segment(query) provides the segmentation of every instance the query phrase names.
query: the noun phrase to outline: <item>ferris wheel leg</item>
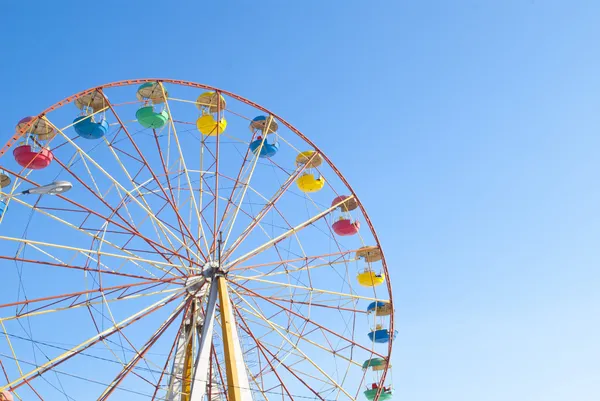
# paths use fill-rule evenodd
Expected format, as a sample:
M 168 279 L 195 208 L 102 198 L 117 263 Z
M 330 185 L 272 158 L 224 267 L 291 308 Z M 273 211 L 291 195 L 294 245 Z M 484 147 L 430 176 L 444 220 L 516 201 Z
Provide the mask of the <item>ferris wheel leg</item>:
M 180 333 L 178 338 L 174 361 L 171 371 L 171 376 L 166 399 L 169 401 L 189 401 L 190 396 L 191 376 L 191 364 L 194 345 L 195 334 L 197 331 L 198 312 L 194 300 L 189 310 L 184 319 L 183 329 Z
M 193 379 L 191 383 L 190 401 L 204 401 L 204 397 L 207 392 L 207 388 L 209 383 L 210 365 L 211 360 L 210 356 L 212 344 L 217 295 L 217 285 L 211 285 L 208 300 L 205 311 L 205 315 L 199 342 L 198 353 Z M 219 399 L 213 395 L 210 399 Z
M 225 277 L 217 275 L 217 284 L 219 296 L 221 316 L 221 323 L 227 379 L 228 395 L 228 401 L 252 401 L 252 397 L 240 343 L 234 318 Z
M 166 398 L 167 401 L 201 401 L 206 393 L 206 387 L 209 381 L 207 376 L 210 368 L 210 355 L 213 337 L 215 308 L 217 296 L 216 286 L 210 286 L 211 290 L 205 308 L 201 308 L 202 300 L 206 292 L 205 278 L 195 278 L 186 284 L 188 291 L 189 309 L 184 317 L 184 321 L 177 340 L 169 385 Z

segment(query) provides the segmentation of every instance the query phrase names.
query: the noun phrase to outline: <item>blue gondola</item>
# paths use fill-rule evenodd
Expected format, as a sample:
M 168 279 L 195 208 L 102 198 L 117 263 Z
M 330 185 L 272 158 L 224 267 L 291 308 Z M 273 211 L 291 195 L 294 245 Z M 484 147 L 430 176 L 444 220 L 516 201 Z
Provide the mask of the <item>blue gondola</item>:
M 372 331 L 368 334 L 368 335 L 371 341 L 375 342 L 376 343 L 387 343 L 396 338 L 397 334 L 397 330 L 394 331 L 393 336 L 392 338 L 390 335 L 389 330 L 385 329 L 380 329 Z
M 367 310 L 368 314 L 369 313 L 376 311 L 379 308 L 387 306 L 386 305 L 386 303 L 381 301 L 375 301 L 368 305 Z
M 99 139 L 108 133 L 109 126 L 107 122 L 104 118 L 98 122 L 94 121 L 91 116 L 78 116 L 74 121 L 74 126 L 75 130 L 80 137 L 87 139 Z
M 251 151 L 256 154 L 262 142 L 263 144 L 259 154 L 257 155 L 262 158 L 269 158 L 274 156 L 277 152 L 279 148 L 279 143 L 277 142 L 272 144 L 267 142 L 266 138 L 263 143 L 263 139 L 260 137 L 254 141 L 250 143 L 249 147 Z
M 0 200 L 0 218 L 4 215 L 6 208 L 6 202 L 2 200 Z
M 251 122 L 249 127 L 252 132 L 256 130 L 264 132 L 268 130 L 267 134 L 275 133 L 278 129 L 278 125 L 274 118 L 269 119 L 265 116 L 260 115 L 254 118 Z
M 367 308 L 367 313 L 371 313 L 375 312 L 376 316 L 387 316 L 391 314 L 392 310 L 391 304 L 389 302 L 379 301 L 375 301 L 370 304 Z

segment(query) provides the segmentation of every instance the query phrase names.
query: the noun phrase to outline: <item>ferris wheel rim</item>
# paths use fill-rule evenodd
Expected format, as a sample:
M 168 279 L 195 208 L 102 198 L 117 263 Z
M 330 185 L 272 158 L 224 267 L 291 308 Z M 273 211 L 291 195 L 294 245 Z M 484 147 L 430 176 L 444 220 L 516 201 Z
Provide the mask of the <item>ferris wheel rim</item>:
M 360 201 L 354 190 L 350 184 L 325 153 L 323 153 L 317 145 L 300 131 L 291 124 L 279 116 L 268 109 L 262 106 L 234 93 L 211 86 L 188 81 L 160 78 L 143 78 L 139 79 L 118 81 L 98 86 L 79 92 L 64 99 L 47 108 L 36 117 L 40 119 L 49 113 L 70 103 L 74 102 L 81 97 L 96 91 L 102 91 L 109 88 L 127 86 L 151 82 L 158 82 L 215 91 L 216 93 L 225 95 L 249 105 L 268 114 L 288 128 L 291 131 L 315 149 L 318 154 L 322 157 L 341 180 L 357 202 L 360 210 L 366 221 L 377 247 L 381 253 L 382 268 L 388 278 L 386 281 L 387 291 L 389 298 L 389 303 L 393 306 L 393 296 L 391 282 L 385 256 L 378 236 L 364 206 Z M 35 118 L 22 125 L 18 132 L 5 144 L 0 151 L 0 157 L 10 149 L 13 145 L 27 130 L 34 123 Z M 389 331 L 394 332 L 394 318 L 392 313 L 390 320 Z M 393 341 L 388 342 L 388 355 L 391 355 Z M 382 382 L 385 378 L 386 370 L 383 375 Z

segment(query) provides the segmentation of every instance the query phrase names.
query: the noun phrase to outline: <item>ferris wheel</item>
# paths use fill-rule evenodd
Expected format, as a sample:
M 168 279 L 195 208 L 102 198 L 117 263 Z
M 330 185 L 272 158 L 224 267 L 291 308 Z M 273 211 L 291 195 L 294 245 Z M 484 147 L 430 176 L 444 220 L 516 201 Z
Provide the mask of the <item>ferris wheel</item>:
M 313 400 L 386 400 L 392 398 L 390 355 L 395 334 L 390 279 L 378 237 L 358 197 L 330 159 L 307 137 L 276 114 L 238 95 L 202 84 L 166 79 L 137 79 L 102 85 L 70 96 L 37 115 L 19 120 L 15 132 L 0 152 L 0 400 L 103 400 L 107 399 L 188 401 Z

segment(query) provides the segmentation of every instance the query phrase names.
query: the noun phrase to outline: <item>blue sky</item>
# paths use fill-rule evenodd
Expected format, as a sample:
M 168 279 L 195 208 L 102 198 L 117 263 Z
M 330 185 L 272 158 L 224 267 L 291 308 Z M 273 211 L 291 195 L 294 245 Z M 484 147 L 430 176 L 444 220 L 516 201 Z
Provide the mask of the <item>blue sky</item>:
M 348 1 L 306 2 L 179 2 L 177 8 L 165 2 L 28 2 L 6 1 L 0 13 L 0 55 L 2 131 L 7 139 L 20 117 L 34 114 L 63 97 L 92 86 L 121 79 L 156 76 L 190 80 L 225 88 L 266 106 L 296 125 L 328 154 L 352 184 L 370 214 L 384 246 L 393 281 L 399 334 L 395 349 L 393 379 L 397 400 L 516 401 L 599 400 L 600 392 L 599 254 L 596 242 L 600 235 L 598 170 L 600 77 L 599 24 L 600 4 L 594 1 L 522 0 L 393 1 Z

